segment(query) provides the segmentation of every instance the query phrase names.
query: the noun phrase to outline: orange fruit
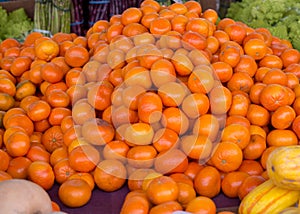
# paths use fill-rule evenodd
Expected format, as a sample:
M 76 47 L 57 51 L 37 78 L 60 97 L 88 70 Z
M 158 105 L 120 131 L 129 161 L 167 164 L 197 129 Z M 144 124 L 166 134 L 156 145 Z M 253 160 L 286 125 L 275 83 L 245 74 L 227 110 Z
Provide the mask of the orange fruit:
M 130 191 L 137 190 L 142 190 L 142 186 L 143 182 L 147 175 L 156 171 L 152 169 L 139 168 L 141 169 L 137 169 L 130 174 L 128 178 L 128 182 L 127 184 Z
M 202 115 L 198 118 L 196 120 L 194 124 L 193 130 L 193 134 L 200 135 L 208 136 L 211 141 L 213 142 L 217 139 L 219 132 L 219 130 L 220 126 L 218 118 L 219 116 L 207 113 L 207 114 Z
M 95 168 L 100 161 L 101 158 L 100 155 L 99 151 L 93 146 L 88 144 L 89 145 L 83 145 L 75 147 L 70 153 L 69 151 L 69 157 L 68 155 L 70 166 L 75 170 L 81 172 L 89 172 L 95 169 Z
M 227 141 L 235 143 L 242 149 L 244 149 L 248 144 L 250 140 L 250 134 L 249 129 L 244 126 L 240 124 L 232 124 L 227 126 L 222 130 L 221 139 L 223 141 Z
M 266 181 L 265 180 L 262 176 L 258 175 L 251 175 L 247 177 L 246 177 L 243 181 L 238 190 L 238 196 L 241 201 L 249 192 L 262 183 Z
M 155 35 L 160 35 L 164 34 L 168 32 L 172 29 L 171 23 L 167 18 L 161 17 L 156 17 L 150 24 L 149 29 L 150 33 L 154 34 Z
M 150 183 L 146 191 L 146 194 L 150 201 L 154 204 L 159 204 L 170 201 L 176 201 L 178 197 L 179 189 L 176 182 L 170 177 L 166 176 L 161 176 L 153 179 Z
M 1 163 L 0 166 L 0 170 L 5 171 L 8 169 L 10 161 L 10 155 L 9 157 L 8 153 L 1 149 L 0 152 Z
M 211 141 L 208 137 L 209 136 L 199 135 L 194 134 L 192 135 L 188 135 L 182 136 L 181 141 L 181 148 L 185 154 L 189 157 L 193 159 L 196 159 L 200 161 L 205 160 L 209 157 L 213 148 L 213 145 Z
M 197 196 L 197 197 L 191 200 L 186 206 L 185 211 L 193 213 L 200 213 L 215 214 L 216 212 L 216 205 L 214 201 L 208 197 L 204 196 Z
M 67 158 L 65 159 L 63 159 L 56 163 L 53 167 L 54 175 L 55 175 L 55 179 L 57 183 L 61 184 L 67 180 L 70 176 L 76 173 L 76 172 L 70 165 L 69 159 Z
M 94 179 L 97 186 L 99 188 L 102 190 L 109 192 L 114 191 L 119 189 L 124 185 L 126 181 L 127 173 L 126 169 L 123 163 L 117 160 L 111 160 L 107 159 L 100 162 L 97 166 L 93 174 L 94 175 Z
M 243 157 L 243 153 L 241 148 L 235 143 L 227 141 L 223 141 L 216 145 L 212 154 L 211 160 L 215 167 L 221 171 L 226 172 L 234 171 L 238 169 L 242 163 Z
M 77 45 L 75 46 L 73 46 L 67 49 L 65 55 L 65 60 L 68 65 L 72 67 L 80 67 L 84 65 L 88 62 L 89 58 L 89 54 L 88 50 L 85 47 Z
M 59 199 L 66 205 L 69 207 L 80 207 L 86 204 L 90 199 L 92 195 L 92 191 L 88 183 L 82 179 L 69 179 L 60 185 L 58 192 Z
M 232 103 L 232 94 L 228 88 L 222 85 L 218 85 L 211 90 L 209 94 L 210 102 L 210 106 L 212 114 L 222 114 L 227 113 L 228 109 L 229 110 Z
M 245 159 L 252 159 L 252 160 L 260 158 L 263 153 L 265 150 L 267 146 L 266 143 L 266 139 L 260 135 L 256 134 L 250 136 L 250 140 L 249 144 L 245 147 L 243 151 L 243 155 Z
M 81 179 L 87 182 L 89 185 L 92 191 L 94 188 L 95 184 L 93 176 L 91 173 L 79 172 L 75 172 L 75 173 L 69 176 L 68 178 L 69 180 L 74 179 Z
M 158 172 L 164 174 L 168 174 L 178 172 L 182 173 L 183 172 L 187 169 L 188 165 L 188 159 L 185 153 L 183 152 L 179 149 L 172 149 L 165 151 L 161 152 L 155 157 L 154 162 L 154 169 Z
M 178 134 L 174 131 L 168 128 L 161 128 L 157 130 L 156 130 L 154 134 L 152 143 L 155 148 L 158 152 L 166 151 L 172 148 L 176 148 L 178 146 L 179 138 Z
M 219 193 L 221 189 L 221 176 L 219 171 L 215 167 L 211 166 L 205 166 L 204 168 L 199 171 L 194 179 L 194 187 L 196 191 L 199 195 L 211 198 L 219 194 Z
M 194 188 L 190 185 L 185 183 L 180 182 L 178 183 L 177 184 L 179 189 L 178 202 L 184 206 L 185 206 L 192 200 L 196 197 L 196 192 Z
M 197 173 L 205 166 L 195 161 L 190 161 L 188 164 L 188 165 L 185 171 L 184 172 L 185 176 L 186 174 L 190 179 L 194 180 L 194 179 L 197 174 Z
M 32 59 L 30 57 L 26 56 L 18 56 L 18 58 L 17 56 L 11 65 L 10 70 L 10 72 L 15 76 L 20 76 L 25 73 L 25 71 L 29 70 L 30 66 L 32 62 Z
M 9 180 L 9 179 L 13 179 L 13 177 L 8 173 L 4 171 L 0 170 L 0 181 Z
M 138 122 L 128 126 L 125 131 L 124 136 L 126 141 L 132 144 L 137 145 L 148 145 L 152 143 L 153 135 L 154 137 L 154 132 L 153 128 L 150 124 L 142 122 Z
M 169 108 L 165 108 L 162 113 L 162 120 L 161 122 L 164 127 L 169 128 L 173 130 L 177 133 L 179 134 L 183 134 L 188 131 L 189 126 L 189 122 L 188 118 L 184 112 L 179 108 L 175 107 L 167 107 Z
M 36 183 L 42 187 L 46 190 L 47 190 L 51 189 L 54 184 L 55 180 L 55 176 L 51 165 L 47 162 L 43 161 L 35 161 L 31 163 L 28 168 L 28 177 L 31 181 Z
M 30 148 L 30 139 L 27 133 L 26 133 L 22 131 L 19 131 L 15 132 L 9 136 L 6 143 L 5 144 L 7 151 L 7 152 L 10 156 L 15 157 L 23 156 L 27 154 Z
M 238 171 L 235 171 L 225 174 L 222 180 L 221 189 L 222 187 L 222 192 L 228 197 L 233 198 L 238 197 L 238 190 L 244 180 L 249 176 L 246 172 Z
M 151 168 L 153 164 L 155 156 L 157 155 L 157 151 L 155 149 L 152 145 L 141 145 L 137 146 L 134 146 L 129 149 L 127 153 L 127 161 L 130 166 L 137 168 Z
M 163 104 L 161 99 L 156 93 L 152 92 L 147 92 L 139 96 L 138 103 L 138 115 L 140 120 L 147 123 L 152 123 L 157 122 L 161 119 L 162 113 Z
M 173 106 L 174 107 L 180 106 L 183 100 L 187 94 L 187 91 L 185 85 L 175 82 L 169 82 L 162 85 L 158 88 L 158 92 L 157 92 L 161 99 L 164 106 L 169 107 Z
M 255 160 L 243 160 L 243 161 L 240 166 L 238 170 L 238 171 L 242 171 L 245 172 L 250 175 L 261 175 L 261 174 L 263 171 L 264 170 L 259 161 Z
M 185 97 L 184 98 L 181 106 L 184 113 L 190 118 L 197 118 L 201 115 L 208 113 L 209 107 L 209 99 L 207 95 L 203 93 L 194 93 L 190 94 Z
M 150 214 L 168 213 L 172 213 L 176 211 L 182 211 L 183 209 L 182 205 L 179 202 L 175 201 L 167 201 L 169 202 L 160 203 L 162 204 L 154 205 L 154 206 L 150 208 L 149 213 Z
M 117 140 L 113 140 L 109 142 L 104 146 L 102 153 L 103 153 L 104 160 L 105 159 L 116 159 L 121 161 L 124 162 L 126 161 L 126 157 L 129 150 L 129 148 L 128 144 L 123 141 Z
M 40 59 L 44 60 L 49 61 L 55 57 L 59 54 L 59 46 L 54 40 L 50 39 L 46 39 L 44 40 L 39 42 L 34 46 L 35 48 L 35 52 L 37 57 Z
M 138 23 L 142 17 L 142 15 L 143 15 L 141 10 L 137 8 L 129 8 L 124 11 L 123 12 L 121 16 L 121 22 L 123 25 L 127 25 L 131 23 Z
M 120 214 L 133 213 L 148 213 L 150 208 L 150 204 L 147 198 L 146 197 L 144 192 L 130 191 L 126 196 L 126 198 L 123 203 L 121 209 Z

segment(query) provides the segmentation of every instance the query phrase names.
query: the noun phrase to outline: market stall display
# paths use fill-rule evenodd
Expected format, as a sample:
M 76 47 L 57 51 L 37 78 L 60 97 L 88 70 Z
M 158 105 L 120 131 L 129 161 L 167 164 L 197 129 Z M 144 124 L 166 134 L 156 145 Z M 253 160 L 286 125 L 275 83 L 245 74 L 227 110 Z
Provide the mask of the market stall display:
M 160 213 L 180 211 L 189 212 L 256 214 L 259 210 L 278 213 L 299 206 L 300 193 L 298 176 L 294 174 L 298 169 L 300 125 L 300 54 L 291 41 L 275 36 L 267 27 L 253 27 L 229 17 L 220 18 L 217 11 L 211 8 L 205 9 L 198 1 L 177 2 L 165 5 L 153 0 L 144 0 L 137 6 L 131 6 L 116 13 L 106 10 L 108 2 L 86 4 L 94 13 L 105 10 L 106 18 L 90 20 L 90 25 L 83 35 L 70 32 L 56 32 L 48 36 L 39 31 L 30 32 L 23 41 L 8 37 L 0 43 L 0 181 L 18 178 L 30 180 L 47 191 L 52 201 L 53 211 L 59 210 L 71 213 L 94 212 L 101 211 L 109 213 Z M 80 23 L 81 12 L 75 19 Z M 111 0 L 108 8 L 113 8 Z

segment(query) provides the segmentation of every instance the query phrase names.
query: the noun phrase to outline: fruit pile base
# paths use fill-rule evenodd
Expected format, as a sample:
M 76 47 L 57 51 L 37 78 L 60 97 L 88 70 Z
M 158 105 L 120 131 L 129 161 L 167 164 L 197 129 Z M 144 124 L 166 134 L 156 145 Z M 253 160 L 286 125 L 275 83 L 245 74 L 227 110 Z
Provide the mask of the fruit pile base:
M 114 192 L 105 192 L 98 189 L 95 189 L 92 194 L 93 194 L 89 203 L 82 207 L 78 208 L 69 208 L 62 204 L 57 195 L 59 186 L 58 184 L 55 184 L 52 189 L 48 191 L 51 199 L 59 204 L 62 211 L 72 214 L 93 213 L 100 213 L 119 214 L 121 209 L 122 204 L 125 197 L 129 190 L 126 185 L 122 188 Z M 216 204 L 219 211 L 228 211 L 237 212 L 238 206 L 241 201 L 237 198 L 229 198 L 223 195 L 224 194 L 219 194 L 217 197 L 213 198 Z

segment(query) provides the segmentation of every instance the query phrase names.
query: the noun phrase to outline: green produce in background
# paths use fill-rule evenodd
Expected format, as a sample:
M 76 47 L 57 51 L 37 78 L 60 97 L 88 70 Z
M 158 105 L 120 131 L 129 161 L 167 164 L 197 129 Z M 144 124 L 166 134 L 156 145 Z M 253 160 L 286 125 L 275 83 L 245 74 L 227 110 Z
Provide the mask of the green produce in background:
M 282 39 L 286 39 L 290 41 L 296 49 L 300 50 L 300 0 L 243 0 L 240 2 L 232 2 L 229 7 L 227 11 L 226 17 L 234 19 L 236 21 L 240 21 L 245 23 L 251 27 L 256 28 L 260 27 L 264 27 L 270 30 L 273 35 Z
M 8 13 L 5 9 L 0 6 L 0 41 L 2 41 L 8 38 L 14 38 L 20 41 L 22 41 L 26 36 L 28 32 L 32 31 L 33 27 L 33 22 L 27 15 L 24 9 L 25 8 L 20 8 Z
M 71 33 L 71 14 L 72 0 L 35 0 L 34 23 L 34 31 L 40 32 L 46 36 L 51 36 L 59 32 L 66 33 Z
M 34 31 L 40 32 L 44 34 L 46 36 L 51 36 L 50 28 L 51 14 L 52 13 L 51 8 L 51 4 L 52 4 L 51 0 L 35 0 L 34 17 Z
M 71 27 L 71 0 L 52 0 L 52 9 L 51 13 L 52 13 L 51 21 L 51 25 L 50 30 L 52 34 L 54 34 L 60 32 L 66 33 L 70 33 Z

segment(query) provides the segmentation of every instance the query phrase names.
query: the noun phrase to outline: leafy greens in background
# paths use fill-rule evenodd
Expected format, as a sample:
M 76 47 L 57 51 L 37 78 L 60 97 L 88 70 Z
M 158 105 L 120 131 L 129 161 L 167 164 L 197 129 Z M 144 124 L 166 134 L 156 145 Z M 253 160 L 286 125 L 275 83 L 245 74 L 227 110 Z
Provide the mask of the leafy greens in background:
M 25 38 L 27 33 L 33 30 L 33 22 L 27 15 L 24 9 L 25 8 L 20 8 L 8 13 L 4 8 L 0 6 L 0 41 L 4 40 L 7 38 L 14 38 L 21 41 Z
M 226 17 L 234 19 L 234 20 L 243 22 L 253 28 L 264 27 L 270 30 L 273 35 L 278 37 L 282 39 L 286 39 L 290 41 L 296 49 L 300 50 L 300 0 L 243 0 L 239 2 L 232 2 L 229 7 L 227 11 Z

